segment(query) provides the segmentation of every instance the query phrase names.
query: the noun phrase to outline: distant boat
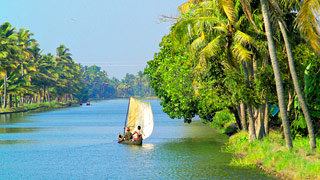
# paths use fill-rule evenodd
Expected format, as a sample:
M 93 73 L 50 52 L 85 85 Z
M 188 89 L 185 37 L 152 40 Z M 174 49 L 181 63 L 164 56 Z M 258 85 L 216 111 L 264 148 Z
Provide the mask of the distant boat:
M 90 105 L 90 101 L 88 101 L 86 105 L 89 106 Z
M 124 130 L 128 128 L 133 132 L 135 127 L 140 126 L 141 128 L 141 132 L 142 134 L 138 140 L 134 141 L 130 139 L 130 140 L 119 141 L 122 139 L 118 136 L 118 143 L 132 145 L 142 145 L 142 141 L 148 138 L 152 133 L 154 126 L 154 120 L 151 105 L 151 103 L 138 100 L 132 97 L 130 97 L 125 121 Z

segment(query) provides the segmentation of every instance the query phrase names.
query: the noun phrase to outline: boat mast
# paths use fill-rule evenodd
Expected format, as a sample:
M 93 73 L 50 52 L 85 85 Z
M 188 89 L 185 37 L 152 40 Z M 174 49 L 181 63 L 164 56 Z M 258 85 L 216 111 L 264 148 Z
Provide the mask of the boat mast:
M 126 116 L 125 121 L 124 127 L 123 130 L 124 128 L 124 133 L 122 134 L 125 134 L 126 125 L 127 121 L 129 108 L 130 104 L 130 101 L 132 96 L 130 96 L 129 99 L 129 103 L 128 104 Z

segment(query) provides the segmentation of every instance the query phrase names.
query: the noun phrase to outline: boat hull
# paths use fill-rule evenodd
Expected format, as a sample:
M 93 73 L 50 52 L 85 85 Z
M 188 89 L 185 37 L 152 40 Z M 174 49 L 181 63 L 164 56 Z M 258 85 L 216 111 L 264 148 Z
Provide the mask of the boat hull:
M 120 140 L 122 139 L 118 138 L 118 143 L 122 144 L 131 145 L 142 145 L 142 138 L 139 139 L 135 141 L 129 140 L 121 141 L 120 143 Z

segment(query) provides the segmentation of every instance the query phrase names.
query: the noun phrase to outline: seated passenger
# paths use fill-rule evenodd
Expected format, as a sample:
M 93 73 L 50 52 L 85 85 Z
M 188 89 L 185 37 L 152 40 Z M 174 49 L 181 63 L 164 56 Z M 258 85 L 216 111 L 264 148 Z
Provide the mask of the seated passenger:
M 132 133 L 130 132 L 130 128 L 127 128 L 126 132 L 125 132 L 124 136 L 119 135 L 119 138 L 121 138 L 119 142 L 120 142 L 131 139 L 132 137 Z
M 133 140 L 134 141 L 138 140 L 141 136 L 142 134 L 141 130 L 141 126 L 138 126 L 136 131 L 133 131 L 135 132 L 131 135 L 135 137 Z

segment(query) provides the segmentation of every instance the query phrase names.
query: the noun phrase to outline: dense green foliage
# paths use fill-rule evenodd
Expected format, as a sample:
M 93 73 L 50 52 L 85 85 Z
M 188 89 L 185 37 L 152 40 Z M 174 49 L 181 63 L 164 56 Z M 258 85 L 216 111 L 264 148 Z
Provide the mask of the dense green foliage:
M 274 72 L 269 59 L 269 54 L 260 3 L 234 0 L 220 1 L 207 1 L 191 0 L 179 7 L 181 14 L 173 25 L 169 34 L 163 37 L 160 47 L 160 51 L 154 55 L 154 59 L 149 61 L 145 73 L 150 77 L 150 84 L 156 95 L 160 98 L 163 109 L 172 118 L 181 118 L 190 123 L 192 118 L 198 115 L 206 121 L 222 126 L 221 120 L 217 120 L 221 114 L 215 116 L 217 112 L 228 111 L 234 115 L 237 125 L 241 129 L 249 126 L 249 133 L 254 137 L 261 138 L 268 133 L 269 128 L 280 128 L 281 124 L 280 116 L 272 117 L 270 112 L 266 114 L 271 104 L 279 107 Z M 304 9 L 298 4 L 284 4 L 279 2 L 270 7 L 271 14 L 273 19 L 273 36 L 279 61 L 280 71 L 284 86 L 284 97 L 286 101 L 290 128 L 294 138 L 308 135 L 307 124 L 295 91 L 288 63 L 285 44 L 280 30 L 277 26 L 278 22 L 286 23 L 294 56 L 296 69 L 301 87 L 304 94 L 316 133 L 320 133 L 320 122 L 319 95 L 320 57 L 315 48 L 308 43 L 292 23 L 296 17 L 295 10 Z M 245 104 L 245 116 L 241 115 L 241 104 Z M 239 120 L 244 118 L 244 124 Z M 228 123 L 233 118 L 229 118 Z
M 121 81 L 115 78 L 109 79 L 106 71 L 101 71 L 100 67 L 94 65 L 89 67 L 78 64 L 73 60 L 69 49 L 65 45 L 60 45 L 56 50 L 56 55 L 50 54 L 43 55 L 39 45 L 34 38 L 32 39 L 33 34 L 23 28 L 18 31 L 9 23 L 5 23 L 0 26 L 0 94 L 1 98 L 0 103 L 0 107 L 2 108 L 23 106 L 25 104 L 45 102 L 53 100 L 59 101 L 71 101 L 75 99 L 79 101 L 86 101 L 90 98 L 95 99 L 101 99 L 114 97 L 143 96 L 152 96 L 152 91 L 149 87 L 149 79 L 140 71 L 137 75 L 127 74 L 125 78 Z

